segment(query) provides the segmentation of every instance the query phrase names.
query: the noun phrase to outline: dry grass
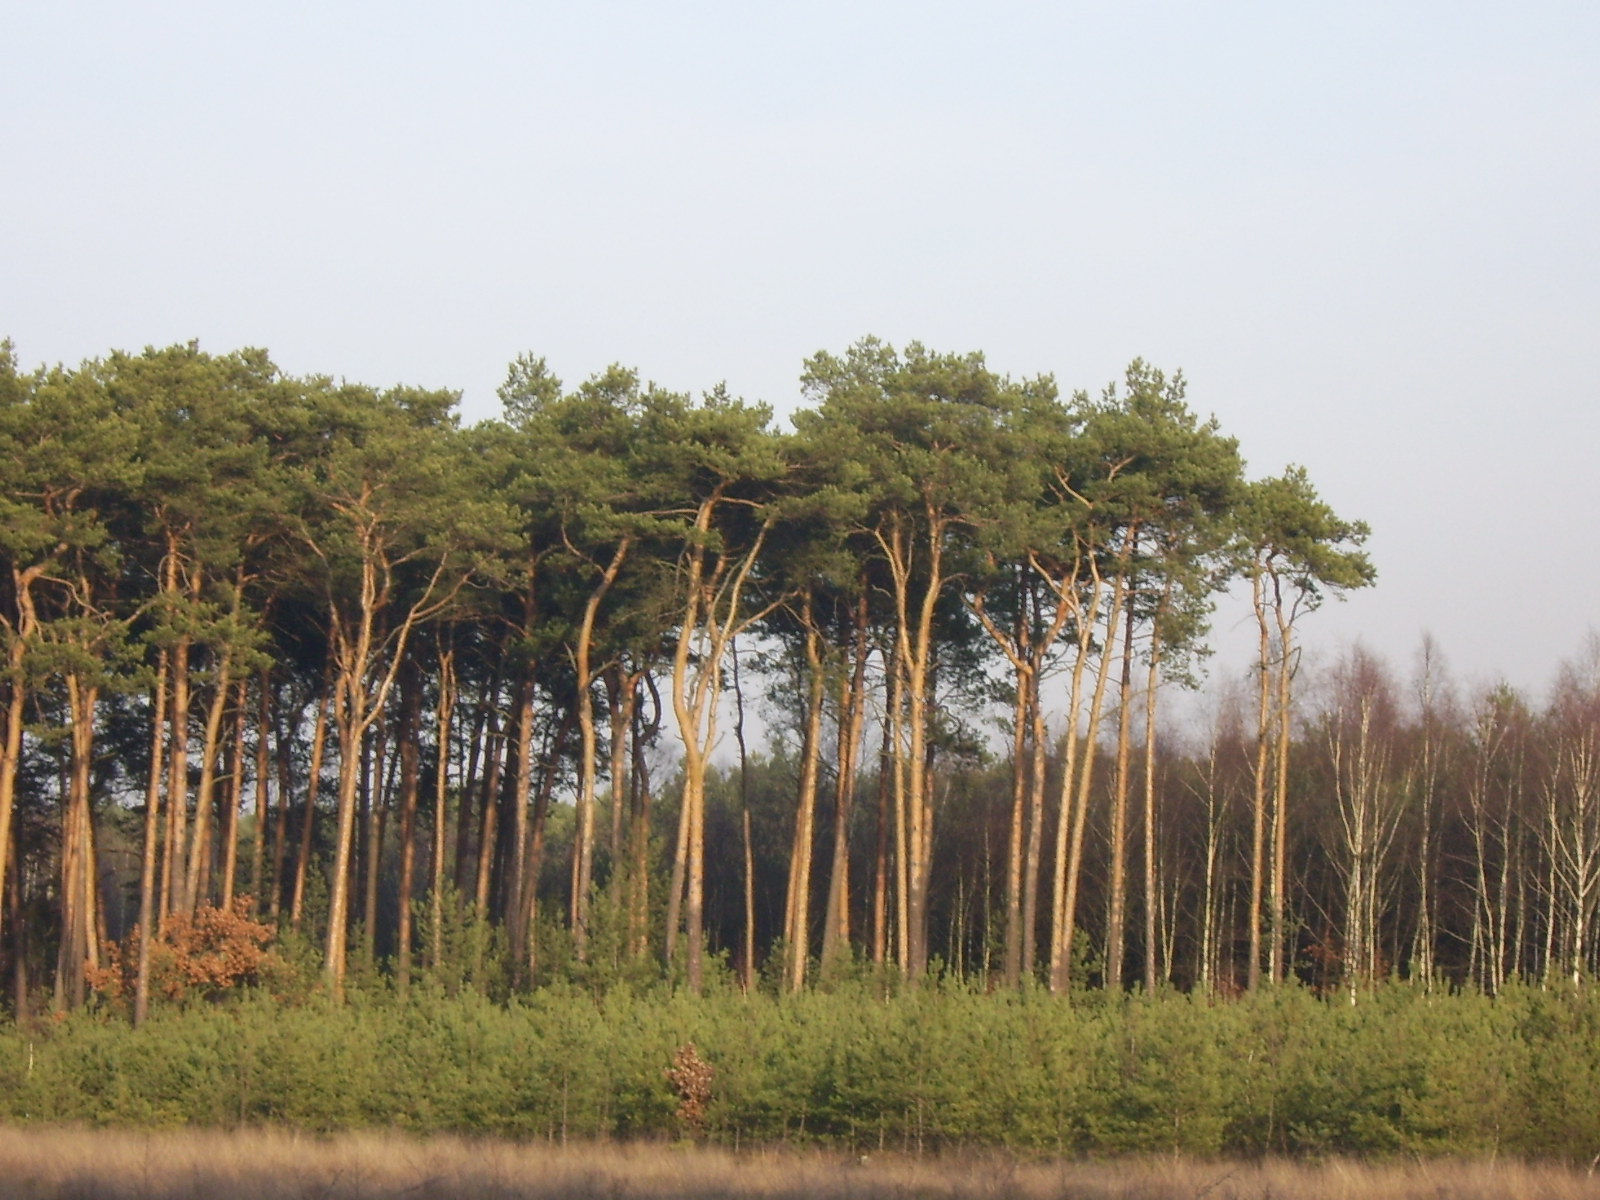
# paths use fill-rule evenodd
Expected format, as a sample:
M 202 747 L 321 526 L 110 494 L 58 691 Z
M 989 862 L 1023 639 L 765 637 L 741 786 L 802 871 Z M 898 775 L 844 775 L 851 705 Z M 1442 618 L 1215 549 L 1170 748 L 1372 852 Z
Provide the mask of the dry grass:
M 1229 1164 L 1163 1159 L 1101 1163 L 1018 1163 L 998 1157 L 854 1160 L 839 1156 L 772 1151 L 737 1154 L 672 1146 L 593 1145 L 567 1148 L 500 1142 L 370 1135 L 326 1139 L 280 1132 L 139 1134 L 119 1132 L 0 1129 L 0 1195 L 10 1200 L 431 1200 L 1062 1200 L 1561 1200 L 1600 1196 L 1600 1180 L 1581 1172 L 1508 1163 L 1419 1162 L 1387 1165 L 1352 1162 Z

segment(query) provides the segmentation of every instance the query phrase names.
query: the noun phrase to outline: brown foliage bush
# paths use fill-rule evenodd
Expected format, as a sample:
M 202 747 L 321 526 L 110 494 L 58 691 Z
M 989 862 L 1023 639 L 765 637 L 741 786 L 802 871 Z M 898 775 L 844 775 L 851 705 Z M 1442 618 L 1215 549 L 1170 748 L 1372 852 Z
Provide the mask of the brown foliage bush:
M 675 1053 L 672 1067 L 665 1072 L 668 1081 L 679 1100 L 676 1115 L 682 1126 L 695 1137 L 704 1131 L 711 1095 L 713 1068 L 701 1058 L 693 1042 L 680 1047 Z
M 204 905 L 190 915 L 174 913 L 168 917 L 165 929 L 150 943 L 150 996 L 179 1004 L 196 999 L 217 1001 L 244 988 L 260 986 L 277 991 L 291 979 L 294 968 L 270 947 L 277 933 L 270 925 L 251 919 L 252 899 L 238 896 L 228 908 Z M 105 966 L 88 970 L 88 983 L 104 1002 L 121 1009 L 130 1005 L 136 989 L 140 929 L 136 926 L 122 943 L 111 945 Z

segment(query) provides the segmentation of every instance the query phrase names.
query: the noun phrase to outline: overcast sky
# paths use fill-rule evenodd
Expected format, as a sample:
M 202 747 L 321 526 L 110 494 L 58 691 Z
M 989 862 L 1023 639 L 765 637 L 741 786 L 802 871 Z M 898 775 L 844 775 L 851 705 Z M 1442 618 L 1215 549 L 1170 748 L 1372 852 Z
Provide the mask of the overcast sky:
M 543 354 L 570 384 L 616 360 L 669 387 L 697 391 L 724 379 L 736 393 L 791 410 L 804 357 L 870 335 L 952 351 L 983 350 L 996 369 L 1096 391 L 1136 355 L 1189 377 L 1191 403 L 1237 437 L 1256 476 L 1299 461 L 1340 514 L 1370 521 L 1378 588 L 1314 616 L 1306 631 L 1324 655 L 1357 637 L 1404 669 L 1428 629 L 1465 682 L 1504 678 L 1539 693 L 1600 620 L 1600 6 L 1589 3 L 988 3 L 340 3 L 12 3 L 1 10 L 0 328 L 27 367 L 194 339 L 213 352 L 264 345 L 286 371 L 460 388 L 469 420 L 492 415 L 506 363 L 524 349 Z M 1214 673 L 1232 670 L 1249 645 L 1235 630 Z

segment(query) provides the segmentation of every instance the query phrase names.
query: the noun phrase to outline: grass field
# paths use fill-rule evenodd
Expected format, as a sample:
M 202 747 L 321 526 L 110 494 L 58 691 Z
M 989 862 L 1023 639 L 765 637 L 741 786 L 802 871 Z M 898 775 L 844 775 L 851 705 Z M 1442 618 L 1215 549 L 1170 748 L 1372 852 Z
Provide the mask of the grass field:
M 1502 1162 L 1294 1163 L 1279 1161 L 1234 1164 L 1165 1158 L 1103 1162 L 1022 1163 L 993 1155 L 916 1159 L 876 1156 L 861 1161 L 837 1155 L 714 1151 L 676 1145 L 593 1145 L 573 1146 L 366 1135 L 321 1138 L 277 1132 L 181 1132 L 150 1134 L 73 1130 L 0 1129 L 0 1194 L 11 1200 L 447 1200 L 1005 1200 L 1437 1200 L 1562 1200 L 1600 1196 L 1600 1180 L 1582 1171 Z

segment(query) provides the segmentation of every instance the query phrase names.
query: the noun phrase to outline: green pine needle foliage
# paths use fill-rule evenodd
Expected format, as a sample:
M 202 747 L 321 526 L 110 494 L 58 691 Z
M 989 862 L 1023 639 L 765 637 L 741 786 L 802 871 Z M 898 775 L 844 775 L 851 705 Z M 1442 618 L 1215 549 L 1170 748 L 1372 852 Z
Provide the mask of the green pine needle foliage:
M 680 1138 L 679 1101 L 667 1076 L 679 1048 L 692 1043 L 712 1071 L 701 1135 L 723 1144 L 781 1143 L 908 1151 L 985 1146 L 1043 1155 L 1505 1155 L 1589 1162 L 1600 1144 L 1600 991 L 1514 988 L 1497 997 L 1439 994 L 1394 984 L 1355 1005 L 1287 987 L 1220 1002 L 1180 993 L 1118 999 L 1092 994 L 1067 1000 L 1040 993 L 989 994 L 936 983 L 889 997 L 870 979 L 785 998 L 720 989 L 698 999 L 677 991 L 554 985 L 504 1003 L 422 980 L 405 1001 L 374 992 L 341 1007 L 316 1000 L 287 1006 L 261 994 L 231 1004 L 157 1010 L 141 1030 L 102 1012 L 0 1030 L 0 1121 L 130 1126 L 281 1126 L 320 1131 L 382 1128 L 540 1139 Z

